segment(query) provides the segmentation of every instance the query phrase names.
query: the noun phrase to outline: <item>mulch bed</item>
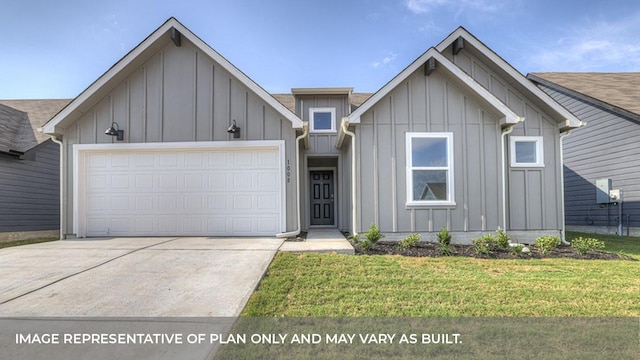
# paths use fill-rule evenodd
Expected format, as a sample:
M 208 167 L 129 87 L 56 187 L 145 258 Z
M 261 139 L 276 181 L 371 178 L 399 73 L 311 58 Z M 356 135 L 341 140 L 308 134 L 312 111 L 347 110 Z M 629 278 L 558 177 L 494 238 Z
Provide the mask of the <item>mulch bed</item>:
M 545 254 L 541 254 L 535 247 L 529 245 L 530 253 L 514 254 L 506 250 L 495 250 L 491 255 L 477 254 L 473 245 L 451 245 L 451 256 L 469 257 L 491 259 L 530 259 L 553 258 L 566 258 L 592 260 L 636 260 L 631 257 L 622 257 L 615 253 L 609 253 L 597 251 L 591 251 L 584 255 L 578 254 L 576 250 L 570 246 L 562 245 Z M 421 242 L 415 247 L 399 250 L 397 242 L 379 241 L 372 248 L 365 250 L 359 245 L 351 243 L 355 249 L 356 255 L 398 255 L 414 257 L 440 257 L 444 256 L 438 248 L 437 244 L 428 242 Z

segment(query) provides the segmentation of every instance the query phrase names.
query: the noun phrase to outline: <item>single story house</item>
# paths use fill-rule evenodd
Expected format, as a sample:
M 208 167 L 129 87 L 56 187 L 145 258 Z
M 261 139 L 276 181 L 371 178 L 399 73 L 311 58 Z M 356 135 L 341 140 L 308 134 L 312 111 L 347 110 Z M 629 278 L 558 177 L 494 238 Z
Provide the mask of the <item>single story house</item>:
M 579 231 L 640 236 L 640 148 L 637 143 L 640 136 L 640 93 L 637 88 L 640 81 L 640 73 L 534 73 L 527 76 L 545 92 L 587 124 L 585 128 L 572 134 L 564 143 L 566 224 L 568 229 Z M 613 199 L 609 201 L 599 199 L 600 188 L 596 186 L 596 181 L 610 179 L 612 190 L 622 190 L 622 202 Z
M 63 236 L 290 236 L 315 227 L 331 227 L 354 233 L 365 231 L 373 222 L 390 238 L 418 232 L 430 238 L 445 225 L 454 233 L 454 241 L 464 241 L 477 234 L 503 228 L 519 239 L 563 232 L 561 137 L 569 130 L 581 126 L 581 122 L 463 28 L 459 28 L 437 45 L 424 53 L 377 92 L 366 99 L 349 88 L 294 88 L 289 109 L 172 17 L 84 91 L 45 125 L 43 131 L 62 143 Z
M 37 237 L 56 237 L 60 234 L 59 157 L 59 145 L 54 143 L 49 136 L 36 130 L 67 104 L 71 100 L 0 100 L 0 241 L 4 241 Z

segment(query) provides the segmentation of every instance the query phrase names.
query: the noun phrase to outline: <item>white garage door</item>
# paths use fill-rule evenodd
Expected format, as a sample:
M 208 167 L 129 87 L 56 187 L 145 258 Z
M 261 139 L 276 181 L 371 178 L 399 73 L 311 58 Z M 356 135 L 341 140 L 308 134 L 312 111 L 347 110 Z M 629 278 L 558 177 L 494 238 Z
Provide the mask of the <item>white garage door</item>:
M 236 236 L 273 235 L 281 231 L 284 225 L 281 147 L 224 147 L 151 149 L 113 149 L 101 150 L 89 149 L 76 152 L 81 163 L 77 170 L 79 191 L 78 216 L 78 236 Z

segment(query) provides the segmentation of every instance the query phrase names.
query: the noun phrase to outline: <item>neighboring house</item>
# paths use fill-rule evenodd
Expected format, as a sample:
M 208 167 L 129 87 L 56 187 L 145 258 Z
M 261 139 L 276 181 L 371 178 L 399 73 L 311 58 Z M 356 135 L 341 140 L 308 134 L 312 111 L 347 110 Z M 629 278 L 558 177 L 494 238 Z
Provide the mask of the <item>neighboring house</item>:
M 622 234 L 640 235 L 640 147 L 637 142 L 640 137 L 640 73 L 534 73 L 527 76 L 553 98 L 587 124 L 584 129 L 577 131 L 565 140 L 564 144 L 566 223 L 569 229 L 588 232 L 617 233 L 620 222 L 618 203 L 598 203 L 596 181 L 602 179 L 611 179 L 613 189 L 622 189 Z
M 211 236 L 291 235 L 314 227 L 331 227 L 350 232 L 362 232 L 375 222 L 390 238 L 418 232 L 430 238 L 445 225 L 454 233 L 454 241 L 464 241 L 482 232 L 505 228 L 518 239 L 528 239 L 545 233 L 560 235 L 563 229 L 560 135 L 582 123 L 461 27 L 436 47 L 428 50 L 375 94 L 353 94 L 352 88 L 292 89 L 292 94 L 272 96 L 172 17 L 103 75 L 44 126 L 44 131 L 63 142 L 63 231 L 66 236 L 121 236 L 184 235 Z
M 0 100 L 0 241 L 38 237 L 55 237 L 59 235 L 60 220 L 59 211 L 60 207 L 59 184 L 59 145 L 54 143 L 49 136 L 36 131 L 71 100 Z

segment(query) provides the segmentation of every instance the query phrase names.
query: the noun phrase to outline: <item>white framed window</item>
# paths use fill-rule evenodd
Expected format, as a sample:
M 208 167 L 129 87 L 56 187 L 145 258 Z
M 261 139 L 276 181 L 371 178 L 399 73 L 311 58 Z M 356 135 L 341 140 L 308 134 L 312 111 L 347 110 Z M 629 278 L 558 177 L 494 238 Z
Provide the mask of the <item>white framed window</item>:
M 510 151 L 511 167 L 544 167 L 544 162 L 543 139 L 541 136 L 510 136 Z
M 315 132 L 336 132 L 336 112 L 335 108 L 310 108 L 309 112 L 310 126 L 310 131 Z
M 451 205 L 455 205 L 454 197 L 453 150 L 453 133 L 447 132 L 435 132 L 431 133 L 406 133 L 407 185 L 407 206 Z

